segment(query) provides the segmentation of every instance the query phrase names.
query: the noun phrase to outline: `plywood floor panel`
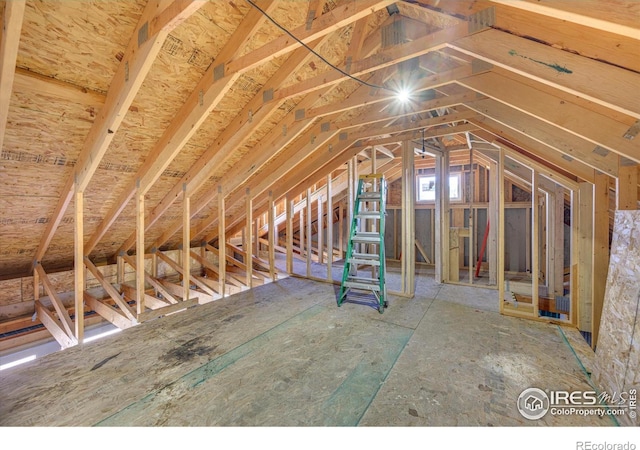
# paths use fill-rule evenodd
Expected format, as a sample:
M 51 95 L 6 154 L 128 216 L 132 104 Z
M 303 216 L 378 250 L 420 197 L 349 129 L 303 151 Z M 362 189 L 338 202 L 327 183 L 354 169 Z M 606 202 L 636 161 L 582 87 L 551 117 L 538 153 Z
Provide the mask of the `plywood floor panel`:
M 590 389 L 586 374 L 556 326 L 501 316 L 482 305 L 496 295 L 494 291 L 444 288 L 426 277 L 418 277 L 415 299 L 390 298 L 390 308 L 382 315 L 366 304 L 350 302 L 336 308 L 337 286 L 295 278 L 287 278 L 158 320 L 142 324 L 100 341 L 57 353 L 2 373 L 0 380 L 0 425 L 205 426 L 310 426 L 555 425 L 578 426 L 613 425 L 609 419 L 573 416 L 557 417 L 548 415 L 540 421 L 526 421 L 516 410 L 516 399 L 523 389 L 533 386 L 552 389 Z

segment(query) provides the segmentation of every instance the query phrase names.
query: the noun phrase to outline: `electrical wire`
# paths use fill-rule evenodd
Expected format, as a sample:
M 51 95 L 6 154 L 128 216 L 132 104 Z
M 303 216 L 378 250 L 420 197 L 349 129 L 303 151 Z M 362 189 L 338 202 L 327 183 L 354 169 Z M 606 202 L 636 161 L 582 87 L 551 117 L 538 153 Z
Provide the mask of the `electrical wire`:
M 333 64 L 306 44 L 274 19 L 265 11 L 258 6 L 253 0 L 245 0 L 255 8 L 277 27 L 288 35 L 330 67 L 341 74 L 363 85 L 376 89 L 386 90 L 398 95 L 400 92 L 385 86 L 373 84 L 352 75 Z

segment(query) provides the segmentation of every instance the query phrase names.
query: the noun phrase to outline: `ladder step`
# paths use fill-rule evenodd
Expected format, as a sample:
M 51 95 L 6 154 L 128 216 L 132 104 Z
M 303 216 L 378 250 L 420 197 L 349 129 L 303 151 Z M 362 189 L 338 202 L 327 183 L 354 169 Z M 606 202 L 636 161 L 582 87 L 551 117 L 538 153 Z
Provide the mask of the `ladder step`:
M 380 291 L 380 280 L 377 278 L 373 278 L 354 276 L 349 276 L 345 282 L 345 286 L 352 288 L 365 289 L 376 291 Z
M 361 259 L 372 260 L 379 261 L 379 254 L 377 253 L 361 253 L 353 252 L 351 256 L 354 258 Z
M 358 199 L 363 199 L 369 201 L 376 200 L 380 200 L 381 198 L 380 192 L 363 192 L 358 195 Z
M 357 214 L 356 213 L 356 218 L 375 219 L 380 219 L 381 217 L 380 211 L 362 211 Z
M 372 284 L 378 286 L 379 284 L 379 278 L 373 278 L 354 275 L 350 275 L 347 279 L 347 281 L 349 281 L 368 284 Z
M 369 243 L 378 244 L 382 241 L 379 233 L 371 232 L 359 232 L 352 237 L 352 241 L 358 243 Z
M 352 258 L 348 260 L 348 263 L 355 264 L 359 264 L 375 266 L 380 266 L 380 264 L 379 260 L 373 259 Z

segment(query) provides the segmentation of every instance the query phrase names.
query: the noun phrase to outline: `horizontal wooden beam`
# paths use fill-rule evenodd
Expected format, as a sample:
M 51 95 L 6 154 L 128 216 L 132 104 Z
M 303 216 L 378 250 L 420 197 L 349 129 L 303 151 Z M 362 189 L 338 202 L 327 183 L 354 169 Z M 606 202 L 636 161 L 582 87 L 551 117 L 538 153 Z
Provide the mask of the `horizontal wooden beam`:
M 637 88 L 640 83 L 640 74 L 556 49 L 534 41 L 511 35 L 501 31 L 491 29 L 448 43 L 450 47 L 508 70 L 631 116 L 640 119 L 640 92 Z

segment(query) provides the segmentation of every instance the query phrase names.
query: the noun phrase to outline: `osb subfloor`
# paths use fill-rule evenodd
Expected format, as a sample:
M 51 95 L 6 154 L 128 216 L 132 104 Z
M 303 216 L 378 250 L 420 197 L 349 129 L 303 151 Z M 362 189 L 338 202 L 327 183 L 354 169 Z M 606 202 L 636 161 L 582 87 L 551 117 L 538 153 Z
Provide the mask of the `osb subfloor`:
M 415 299 L 390 297 L 390 307 L 381 315 L 365 300 L 349 301 L 339 308 L 335 305 L 337 286 L 295 278 L 286 278 L 237 295 L 132 328 L 102 340 L 63 351 L 0 374 L 0 426 L 81 426 L 359 426 L 490 426 L 550 425 L 567 426 L 613 425 L 609 418 L 548 415 L 540 421 L 526 421 L 516 410 L 516 400 L 523 389 L 533 386 L 545 389 L 591 389 L 584 370 L 558 327 L 499 315 L 495 291 L 457 286 L 441 286 L 426 277 L 418 277 Z

